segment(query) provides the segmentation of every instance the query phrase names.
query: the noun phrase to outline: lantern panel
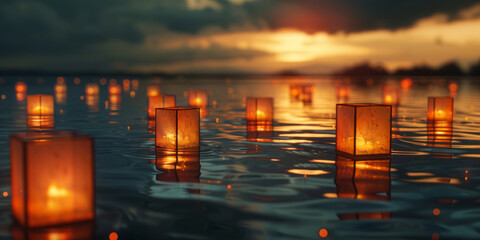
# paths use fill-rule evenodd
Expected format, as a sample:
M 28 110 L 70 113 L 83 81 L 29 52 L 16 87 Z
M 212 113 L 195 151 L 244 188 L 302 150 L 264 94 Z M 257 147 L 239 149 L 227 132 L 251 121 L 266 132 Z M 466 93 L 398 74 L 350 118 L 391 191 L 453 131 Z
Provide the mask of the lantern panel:
M 248 97 L 246 103 L 246 117 L 247 121 L 264 122 L 271 122 L 273 119 L 273 98 L 252 98 Z
M 149 97 L 149 103 L 148 114 L 150 119 L 154 119 L 155 117 L 155 109 L 158 108 L 162 108 L 175 107 L 175 96 L 173 95 L 158 95 L 160 96 Z
M 449 97 L 428 97 L 428 121 L 453 121 L 453 98 Z
M 200 120 L 200 111 L 197 107 L 193 109 L 181 109 L 177 110 L 178 114 L 178 142 L 177 149 L 179 150 L 183 149 L 184 150 L 190 149 L 194 150 L 200 146 L 200 138 L 199 140 L 200 126 L 199 124 Z
M 350 106 L 342 105 L 337 105 L 336 122 L 336 150 L 344 152 L 353 155 L 355 154 L 354 148 L 355 128 L 355 108 Z
M 42 95 L 38 94 L 40 95 L 28 95 L 27 98 L 27 114 L 31 116 L 40 116 L 53 115 L 54 113 L 54 100 L 52 95 Z
M 161 109 L 156 109 L 156 123 L 155 127 L 156 139 L 156 147 L 167 149 L 176 149 L 177 143 L 177 111 L 173 110 Z
M 11 135 L 12 163 L 12 185 L 17 187 L 24 181 L 23 192 L 12 191 L 12 200 L 15 194 L 18 199 L 24 198 L 24 206 L 19 206 L 20 202 L 11 205 L 16 219 L 22 224 L 28 227 L 36 227 L 60 224 L 94 219 L 94 179 L 93 140 L 89 137 L 75 132 L 50 132 L 48 133 L 24 133 Z M 15 175 L 21 165 L 16 161 L 19 161 L 17 152 L 19 143 L 24 151 L 22 171 L 27 175 L 23 176 Z M 17 208 L 26 208 L 21 211 Z
M 200 143 L 199 132 L 200 134 L 200 112 L 198 108 L 188 108 L 177 107 L 173 108 L 160 108 L 156 109 L 156 147 L 167 150 L 182 151 L 194 151 L 198 150 Z
M 157 86 L 151 85 L 147 87 L 147 97 L 152 97 L 159 96 L 161 92 L 161 90 L 159 86 Z M 138 83 L 137 86 L 138 88 Z
M 199 107 L 203 107 L 208 106 L 209 99 L 208 98 L 208 94 L 206 91 L 200 90 L 191 90 L 189 93 L 189 105 L 192 106 Z

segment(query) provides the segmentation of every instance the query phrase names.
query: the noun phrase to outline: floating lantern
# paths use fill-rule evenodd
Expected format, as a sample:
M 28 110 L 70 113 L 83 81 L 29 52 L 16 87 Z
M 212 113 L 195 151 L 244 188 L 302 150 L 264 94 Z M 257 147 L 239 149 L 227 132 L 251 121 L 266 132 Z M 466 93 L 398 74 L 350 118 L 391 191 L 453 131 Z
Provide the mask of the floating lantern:
M 164 108 L 175 107 L 176 98 L 175 95 L 158 95 L 160 96 L 149 97 L 148 117 L 151 119 L 155 119 L 155 109 L 158 108 Z
M 110 95 L 120 95 L 121 93 L 121 89 L 120 85 L 114 83 L 109 85 L 108 91 Z
M 390 156 L 391 152 L 391 121 L 392 109 L 390 105 L 368 104 L 337 104 L 336 113 L 336 147 L 337 153 L 342 154 L 348 157 L 359 159 L 366 158 L 384 158 Z
M 124 79 L 122 82 L 123 86 L 123 90 L 126 92 L 130 91 L 130 80 L 128 79 Z
M 156 137 L 156 147 L 161 150 L 176 151 L 198 151 L 200 144 L 200 109 L 198 108 L 172 107 L 174 108 L 156 108 L 156 123 L 155 127 Z
M 383 102 L 384 104 L 396 106 L 399 105 L 400 101 L 400 91 L 396 88 L 392 86 L 385 86 L 383 90 Z
M 274 137 L 273 136 L 273 126 L 271 122 L 257 122 L 249 121 L 251 122 L 247 122 L 247 140 L 250 141 L 256 141 L 267 142 L 272 140 L 268 138 Z
M 66 101 L 67 91 L 67 87 L 65 83 L 58 83 L 54 85 L 55 99 L 55 101 L 59 104 L 64 104 Z
M 199 107 L 204 107 L 208 106 L 208 103 L 209 101 L 207 92 L 202 90 L 190 90 L 189 93 L 189 104 L 190 106 Z
M 290 96 L 292 99 L 296 99 L 300 98 L 301 92 L 302 94 L 302 89 L 300 85 L 295 84 L 291 84 L 290 87 Z
M 304 102 L 305 103 L 311 103 L 312 101 L 313 90 L 313 86 L 309 84 L 294 84 L 290 85 L 290 95 L 292 99 L 298 99 Z
M 109 95 L 109 98 L 110 110 L 115 111 L 116 111 L 120 110 L 121 96 L 120 94 L 111 94 L 113 95 Z
M 386 201 L 390 200 L 391 192 L 390 169 L 390 159 L 372 160 L 366 160 L 356 161 L 353 159 L 337 155 L 336 162 L 336 170 L 335 183 L 337 187 L 337 196 L 340 198 L 347 198 L 371 200 L 382 200 Z
M 453 98 L 451 97 L 428 97 L 428 121 L 453 121 Z
M 348 100 L 350 96 L 350 88 L 347 86 L 342 85 L 338 85 L 336 91 L 336 93 L 337 101 L 341 101 L 348 102 Z
M 54 105 L 53 96 L 49 95 L 28 95 L 27 98 L 27 112 L 28 116 L 53 116 L 54 112 Z
M 161 92 L 161 90 L 159 86 L 155 86 L 151 85 L 147 87 L 147 97 L 152 97 L 159 96 Z
M 24 101 L 26 97 L 26 93 L 22 92 L 17 92 L 16 95 L 17 102 L 18 100 L 19 102 Z
M 25 227 L 36 227 L 62 224 L 93 219 L 95 215 L 94 196 L 94 164 L 93 139 L 81 133 L 60 131 L 60 132 L 28 133 L 13 134 L 10 138 L 12 211 L 15 219 Z
M 139 86 L 139 80 L 135 79 L 133 79 L 131 83 L 132 83 L 132 87 L 134 91 L 137 91 Z
M 86 83 L 85 91 L 85 95 L 97 95 L 98 97 L 99 91 L 99 86 L 95 83 L 88 83 L 87 85 Z M 109 92 L 111 95 L 110 89 Z M 116 90 L 113 91 L 116 92 Z
M 413 80 L 410 78 L 405 78 L 403 79 L 402 79 L 400 84 L 403 90 L 403 91 L 407 92 L 413 84 Z
M 273 120 L 273 98 L 256 98 L 248 97 L 246 101 L 246 118 L 247 122 L 252 121 L 257 123 L 262 122 L 270 122 L 270 124 Z
M 200 180 L 200 169 L 199 152 L 194 152 L 186 154 L 180 154 L 176 153 L 170 154 L 162 152 L 157 152 L 156 159 L 156 169 L 162 171 L 163 173 L 157 175 L 156 178 L 157 181 L 170 182 L 183 182 L 198 183 Z
M 15 89 L 16 93 L 26 93 L 27 91 L 27 85 L 23 82 L 17 82 L 15 85 Z
M 303 85 L 302 88 L 301 100 L 305 103 L 307 103 L 308 104 L 312 102 L 313 96 L 313 86 L 311 85 Z

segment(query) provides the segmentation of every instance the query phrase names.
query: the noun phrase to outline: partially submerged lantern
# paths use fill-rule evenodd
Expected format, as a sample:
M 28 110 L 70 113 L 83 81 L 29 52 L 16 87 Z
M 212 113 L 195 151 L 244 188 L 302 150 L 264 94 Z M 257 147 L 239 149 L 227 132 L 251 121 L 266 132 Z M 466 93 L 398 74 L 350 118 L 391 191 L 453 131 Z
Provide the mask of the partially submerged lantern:
M 349 157 L 359 159 L 385 158 L 390 156 L 391 152 L 391 119 L 392 109 L 390 105 L 368 104 L 337 104 L 336 115 L 336 147 L 337 153 Z
M 246 101 L 246 118 L 247 122 L 262 123 L 271 123 L 273 120 L 273 98 L 258 98 L 248 97 Z
M 198 107 L 204 107 L 208 106 L 208 103 L 209 101 L 207 92 L 202 90 L 190 90 L 189 93 L 189 106 Z
M 383 102 L 384 104 L 396 106 L 400 104 L 400 93 L 399 89 L 393 86 L 385 86 L 383 90 Z
M 427 117 L 429 122 L 436 121 L 453 121 L 453 98 L 451 97 L 428 97 L 428 117 Z
M 27 127 L 31 130 L 41 130 L 52 129 L 54 126 L 54 105 L 53 96 L 49 95 L 27 95 Z
M 159 96 L 161 92 L 161 90 L 159 86 L 157 86 L 151 85 L 147 87 L 147 97 L 152 97 Z
M 185 107 L 174 107 L 170 108 L 157 108 L 156 111 L 155 129 L 156 135 L 156 146 L 159 150 L 179 152 L 180 151 L 198 151 L 200 146 L 200 112 L 199 108 Z
M 151 97 L 148 98 L 149 102 L 148 111 L 148 116 L 151 120 L 155 118 L 155 109 L 158 108 L 162 108 L 175 107 L 176 102 L 175 104 L 176 98 L 175 100 L 175 95 L 161 95 L 157 96 Z
M 337 196 L 340 198 L 347 198 L 371 200 L 383 200 L 385 201 L 390 200 L 391 192 L 390 169 L 390 159 L 366 160 L 358 161 L 345 157 L 337 155 L 336 162 L 336 168 L 335 183 L 337 187 Z
M 95 215 L 94 196 L 94 162 L 93 139 L 80 133 L 62 131 L 58 132 L 26 133 L 13 134 L 10 138 L 12 211 L 15 219 L 22 225 L 26 227 L 37 227 L 62 224 L 93 219 Z
M 173 153 L 157 152 L 156 157 L 156 169 L 162 171 L 163 173 L 157 175 L 156 178 L 157 181 L 170 182 L 187 182 L 196 183 L 200 181 L 200 169 L 199 152 L 189 152 L 185 154 L 175 152 Z

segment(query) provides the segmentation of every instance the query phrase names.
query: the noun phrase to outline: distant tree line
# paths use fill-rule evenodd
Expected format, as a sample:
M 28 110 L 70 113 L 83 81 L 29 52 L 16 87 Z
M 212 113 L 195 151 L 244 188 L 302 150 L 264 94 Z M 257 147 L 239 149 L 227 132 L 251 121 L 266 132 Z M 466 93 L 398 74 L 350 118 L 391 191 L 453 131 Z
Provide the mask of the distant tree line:
M 349 67 L 345 68 L 337 73 L 335 75 L 377 76 L 391 75 L 404 76 L 463 76 L 467 75 L 474 76 L 480 76 L 480 60 L 475 63 L 471 65 L 467 71 L 463 70 L 456 61 L 450 61 L 444 64 L 437 68 L 432 67 L 427 65 L 418 65 L 411 68 L 401 68 L 391 73 L 386 70 L 382 65 L 374 65 L 370 63 L 366 62 L 362 63 Z

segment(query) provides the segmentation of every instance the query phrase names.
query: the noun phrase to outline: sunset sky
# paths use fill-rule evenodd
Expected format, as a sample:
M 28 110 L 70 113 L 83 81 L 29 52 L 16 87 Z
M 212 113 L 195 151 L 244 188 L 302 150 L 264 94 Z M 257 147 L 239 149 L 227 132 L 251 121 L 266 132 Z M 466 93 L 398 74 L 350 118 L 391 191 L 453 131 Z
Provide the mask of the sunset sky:
M 396 1 L 374 0 L 363 1 L 353 0 L 123 0 L 95 0 L 73 1 L 47 0 L 39 1 L 4 0 L 0 2 L 0 70 L 90 71 L 125 71 L 183 73 L 223 73 L 227 72 L 266 73 L 294 70 L 309 74 L 325 74 L 361 62 L 381 63 L 390 70 L 420 64 L 436 66 L 450 60 L 457 60 L 464 68 L 480 58 L 480 1 L 464 0 L 408 0 Z

